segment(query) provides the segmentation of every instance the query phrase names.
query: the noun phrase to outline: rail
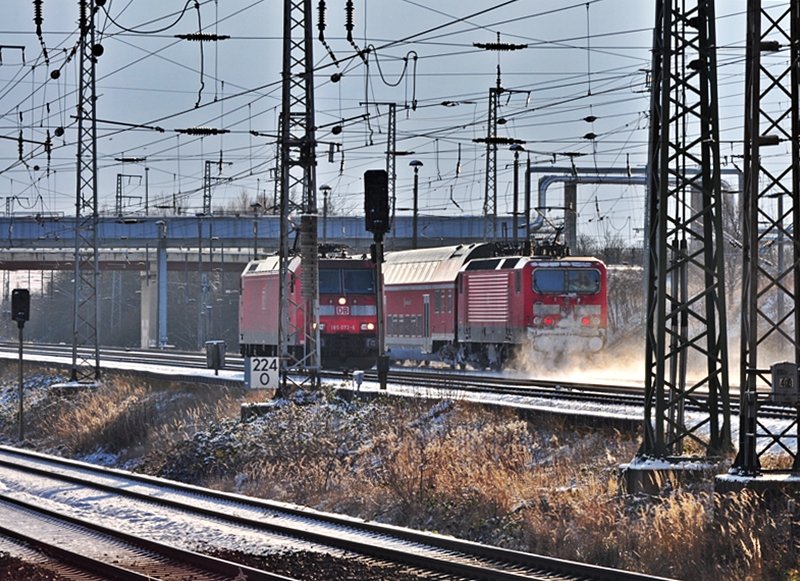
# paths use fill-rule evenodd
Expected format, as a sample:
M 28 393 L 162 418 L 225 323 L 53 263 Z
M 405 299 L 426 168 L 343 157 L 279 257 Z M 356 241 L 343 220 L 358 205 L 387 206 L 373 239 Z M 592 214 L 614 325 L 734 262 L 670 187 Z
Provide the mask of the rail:
M 190 536 L 194 520 L 211 529 L 227 528 L 235 535 L 261 534 L 266 538 L 281 539 L 284 548 L 293 540 L 302 545 L 315 544 L 320 555 L 337 548 L 348 553 L 341 556 L 341 565 L 357 562 L 391 572 L 399 565 L 404 567 L 404 580 L 412 572 L 425 579 L 437 574 L 439 579 L 483 579 L 506 581 L 529 579 L 604 580 L 635 581 L 654 578 L 650 576 L 521 552 L 424 532 L 381 524 L 281 503 L 206 489 L 191 485 L 98 466 L 9 447 L 0 447 L 0 481 L 5 484 L 0 499 L 18 505 L 13 490 L 19 490 L 28 498 L 41 490 L 43 497 L 38 503 L 30 502 L 23 510 L 32 510 L 34 504 L 51 504 L 62 496 L 52 493 L 53 487 L 62 490 L 69 485 L 69 502 L 64 510 L 49 508 L 47 518 L 68 521 L 67 527 L 80 526 L 91 530 L 88 534 L 119 535 L 106 527 L 89 524 L 87 520 L 100 521 L 110 518 L 103 507 L 125 504 L 125 512 L 134 515 L 140 529 L 149 517 L 157 529 L 171 520 L 180 521 L 182 537 Z M 198 569 L 197 575 L 213 573 L 225 576 L 244 564 L 208 557 L 200 562 L 200 553 L 187 552 L 161 543 L 152 544 L 144 533 L 116 537 L 118 542 L 124 542 L 157 554 L 153 566 L 166 558 L 183 561 Z M 251 569 L 240 579 L 286 579 L 267 571 Z M 84 516 L 79 524 L 67 514 L 76 504 Z M 5 523 L 28 520 L 28 516 L 4 519 Z M 69 544 L 92 544 L 74 540 L 69 531 Z M 305 550 L 303 559 L 310 559 L 312 551 Z M 63 542 L 49 542 L 59 548 Z M 119 557 L 127 563 L 134 558 Z M 331 579 L 336 577 L 336 572 L 330 569 Z M 20 481 L 29 483 L 23 490 Z

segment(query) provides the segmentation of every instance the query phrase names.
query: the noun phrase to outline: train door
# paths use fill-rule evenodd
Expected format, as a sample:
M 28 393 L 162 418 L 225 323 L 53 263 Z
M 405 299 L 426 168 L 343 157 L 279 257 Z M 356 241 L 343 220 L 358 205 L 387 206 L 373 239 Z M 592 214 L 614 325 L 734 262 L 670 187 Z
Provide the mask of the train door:
M 430 317 L 430 294 L 423 294 L 423 310 L 422 331 L 423 341 L 422 348 L 423 352 L 430 353 L 432 348 Z

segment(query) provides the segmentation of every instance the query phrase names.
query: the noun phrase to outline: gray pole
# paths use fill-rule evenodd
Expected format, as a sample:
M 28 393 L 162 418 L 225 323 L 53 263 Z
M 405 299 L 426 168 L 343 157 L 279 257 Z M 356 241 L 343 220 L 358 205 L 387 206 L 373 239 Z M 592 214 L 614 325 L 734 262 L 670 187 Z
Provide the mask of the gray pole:
M 413 197 L 412 237 L 412 248 L 416 249 L 418 245 L 418 167 L 414 167 L 414 174 Z
M 323 211 L 322 234 L 322 243 L 325 244 L 327 243 L 327 228 L 328 206 L 328 198 L 332 188 L 326 184 L 322 184 L 319 189 L 323 194 Z
M 157 252 L 157 273 L 158 295 L 157 307 L 158 315 L 158 339 L 159 347 L 163 349 L 168 345 L 167 318 L 168 303 L 167 296 L 167 285 L 168 281 L 167 262 L 167 247 L 166 249 L 167 226 L 165 221 L 160 220 L 155 223 L 159 226 L 159 240 Z
M 528 153 L 527 164 L 525 175 L 525 208 L 524 212 L 525 226 L 525 236 L 526 252 L 528 252 L 531 244 L 531 202 L 530 173 L 531 164 L 530 155 Z
M 23 325 L 18 322 L 19 336 L 19 354 L 18 377 L 19 409 L 19 431 L 18 438 L 21 443 L 24 439 L 24 421 L 23 408 L 24 410 L 23 401 Z
M 149 216 L 149 168 L 145 166 L 145 216 Z
M 510 150 L 514 152 L 513 173 L 513 200 L 512 233 L 512 240 L 515 246 L 518 244 L 518 227 L 519 205 L 519 154 L 524 148 L 519 143 L 511 145 Z
M 412 249 L 416 249 L 418 245 L 418 176 L 419 168 L 423 166 L 422 162 L 418 160 L 412 160 L 409 164 L 414 170 L 413 195 L 412 234 Z
M 384 307 L 383 300 L 383 282 L 382 267 L 384 250 L 383 247 L 383 233 L 374 237 L 376 249 L 376 302 L 378 353 L 377 367 L 379 382 L 379 387 L 383 390 L 387 389 L 387 382 L 389 366 L 389 358 L 386 354 L 385 343 Z
M 253 211 L 253 254 L 252 260 L 258 260 L 258 210 L 262 208 L 262 205 L 257 201 L 249 205 Z

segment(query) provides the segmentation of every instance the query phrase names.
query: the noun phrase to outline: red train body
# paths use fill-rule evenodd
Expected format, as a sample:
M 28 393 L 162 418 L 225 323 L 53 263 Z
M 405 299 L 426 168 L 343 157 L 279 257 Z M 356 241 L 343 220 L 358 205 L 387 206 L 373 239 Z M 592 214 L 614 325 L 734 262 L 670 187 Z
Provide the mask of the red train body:
M 383 265 L 386 352 L 394 360 L 441 360 L 454 364 L 499 367 L 515 354 L 540 353 L 557 354 L 567 351 L 596 352 L 605 347 L 608 315 L 606 266 L 596 258 L 574 257 L 502 255 L 495 244 L 485 243 L 447 247 L 389 252 Z M 374 365 L 377 355 L 375 265 L 367 258 L 322 258 L 319 263 L 321 356 L 323 365 L 349 368 Z M 245 356 L 269 356 L 277 354 L 279 309 L 279 257 L 250 262 L 241 277 L 240 302 L 240 352 Z M 301 264 L 298 257 L 290 261 L 290 300 L 297 303 L 301 302 Z M 291 336 L 288 349 L 301 349 L 301 337 Z M 303 320 L 293 320 L 291 328 L 302 328 Z
M 471 362 L 481 366 L 499 367 L 518 349 L 552 353 L 571 351 L 596 352 L 605 346 L 607 325 L 607 277 L 605 265 L 599 259 L 568 257 L 497 256 L 493 244 L 475 244 L 452 247 L 395 252 L 387 255 L 384 267 L 386 316 L 386 346 L 394 359 L 438 359 L 460 364 Z
M 369 259 L 344 257 L 340 258 L 319 258 L 319 299 L 320 339 L 322 364 L 327 366 L 348 367 L 373 364 L 377 353 L 377 315 L 375 281 L 375 266 Z M 239 314 L 240 353 L 244 356 L 276 356 L 278 347 L 279 329 L 280 264 L 277 256 L 250 262 L 241 276 Z M 300 258 L 293 258 L 289 264 L 289 303 L 302 304 L 301 292 L 302 266 Z M 303 309 L 295 309 L 290 314 L 290 328 L 304 328 Z M 290 351 L 302 349 L 303 337 L 298 334 L 291 334 L 287 346 Z

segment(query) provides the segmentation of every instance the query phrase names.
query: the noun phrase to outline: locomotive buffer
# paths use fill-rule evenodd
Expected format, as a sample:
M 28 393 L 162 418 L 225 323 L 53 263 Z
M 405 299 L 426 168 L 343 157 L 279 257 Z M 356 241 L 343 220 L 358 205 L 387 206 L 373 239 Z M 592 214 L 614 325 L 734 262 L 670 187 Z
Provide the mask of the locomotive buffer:
M 389 358 L 385 351 L 385 341 L 382 264 L 384 260 L 383 255 L 383 237 L 390 229 L 390 220 L 388 190 L 388 173 L 384 170 L 366 170 L 364 174 L 365 202 L 365 229 L 373 234 L 374 242 L 371 246 L 371 258 L 376 266 L 376 303 L 378 352 L 376 366 L 380 389 L 386 389 L 389 366 Z

